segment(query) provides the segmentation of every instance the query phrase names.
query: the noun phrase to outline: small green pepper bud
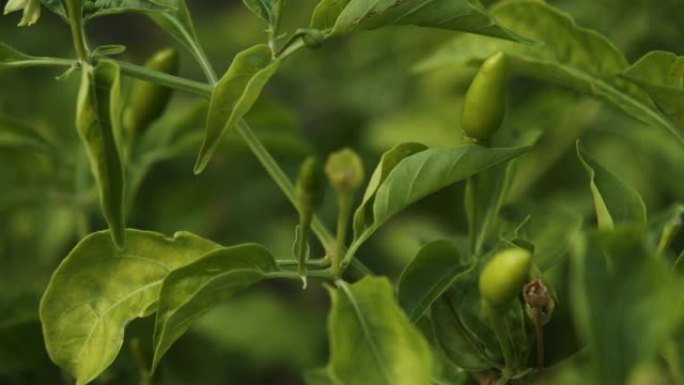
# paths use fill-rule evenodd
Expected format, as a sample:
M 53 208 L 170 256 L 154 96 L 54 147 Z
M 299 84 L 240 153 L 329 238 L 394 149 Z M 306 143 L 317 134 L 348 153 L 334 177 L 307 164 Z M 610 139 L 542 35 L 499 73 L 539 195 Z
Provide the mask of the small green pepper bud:
M 330 184 L 339 194 L 349 194 L 354 192 L 361 184 L 364 178 L 364 171 L 361 159 L 353 150 L 346 148 L 334 153 L 329 156 L 325 166 L 325 170 Z
M 531 254 L 527 250 L 516 248 L 510 248 L 497 253 L 487 264 L 481 272 L 479 280 L 479 287 L 481 296 L 486 303 L 493 309 L 501 309 L 511 302 L 515 297 L 519 295 L 528 277 L 531 266 Z
M 324 198 L 324 187 L 321 167 L 318 161 L 313 157 L 309 157 L 302 162 L 299 171 L 295 194 L 298 206 L 301 211 L 313 211 L 320 207 Z
M 146 128 L 155 120 L 161 116 L 171 97 L 172 89 L 164 86 L 141 80 L 134 80 L 131 93 L 124 113 L 123 120 L 127 138 L 133 140 Z M 179 65 L 179 58 L 178 51 L 172 48 L 168 48 L 157 52 L 146 61 L 145 67 L 150 69 L 169 74 L 177 74 Z
M 500 51 L 485 60 L 469 87 L 464 100 L 461 118 L 461 125 L 464 132 L 469 138 L 479 141 L 488 141 L 500 126 L 506 113 L 506 88 L 509 71 L 508 57 Z

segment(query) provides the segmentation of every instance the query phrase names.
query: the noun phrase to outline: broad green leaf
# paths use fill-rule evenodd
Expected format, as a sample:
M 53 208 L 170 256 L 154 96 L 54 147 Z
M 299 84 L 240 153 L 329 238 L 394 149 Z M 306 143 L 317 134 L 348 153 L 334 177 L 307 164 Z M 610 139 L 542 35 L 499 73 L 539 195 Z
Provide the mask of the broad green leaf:
M 505 148 L 488 148 L 477 145 L 465 145 L 456 147 L 431 149 L 419 152 L 403 159 L 391 170 L 385 181 L 381 183 L 375 194 L 373 205 L 373 222 L 360 235 L 355 238 L 348 252 L 352 253 L 376 231 L 379 227 L 393 216 L 420 199 L 445 187 L 519 156 L 528 150 L 528 146 Z
M 639 231 L 621 229 L 617 231 L 593 232 L 578 240 L 571 259 L 571 280 L 573 312 L 580 336 L 588 346 L 596 382 L 602 384 L 624 384 L 630 372 L 638 363 L 654 358 L 671 336 L 681 320 L 680 303 L 673 276 L 659 261 L 646 253 L 642 244 L 643 234 Z
M 412 326 L 396 303 L 390 282 L 384 278 L 367 277 L 352 285 L 338 280 L 338 288 L 330 290 L 332 305 L 328 321 L 330 344 L 330 358 L 328 369 L 336 383 L 348 385 L 362 384 L 387 385 L 430 385 L 433 367 L 430 348 L 420 333 Z
M 193 323 L 212 308 L 228 299 L 236 292 L 246 288 L 268 277 L 268 274 L 276 271 L 277 267 L 274 259 L 268 250 L 257 244 L 245 244 L 215 250 L 194 262 L 172 272 L 164 279 L 160 293 L 154 335 L 154 346 L 155 350 L 152 369 L 156 368 L 162 357 L 175 341 L 182 336 Z
M 576 91 L 597 97 L 613 105 L 633 117 L 653 126 L 663 128 L 684 144 L 684 134 L 670 120 L 663 116 L 645 93 L 619 76 L 628 67 L 628 63 L 620 51 L 603 36 L 594 31 L 577 26 L 570 16 L 543 2 L 528 0 L 514 0 L 499 3 L 491 9 L 491 13 L 502 25 L 519 34 L 544 43 L 533 45 L 521 45 L 506 41 L 471 35 L 458 37 L 418 65 L 417 69 L 423 71 L 447 65 L 462 65 L 480 62 L 494 53 L 503 51 L 509 55 L 512 72 L 568 87 Z
M 94 0 L 90 1 L 78 0 L 69 0 L 73 1 L 76 7 L 82 7 L 83 16 L 86 20 L 102 16 L 131 12 L 157 13 L 162 12 L 172 12 L 179 8 L 179 2 L 183 0 Z M 66 13 L 61 0 L 40 0 L 45 6 L 53 12 L 65 18 L 66 18 Z
M 111 61 L 101 59 L 94 68 L 87 67 L 82 70 L 81 87 L 79 91 L 76 118 L 76 126 L 87 153 L 91 170 L 97 184 L 102 211 L 105 218 L 109 225 L 113 239 L 120 248 L 125 242 L 124 194 L 125 194 L 123 165 L 119 149 L 119 140 L 117 136 L 120 132 L 119 119 L 120 74 L 118 65 Z
M 34 129 L 31 125 L 11 118 L 0 116 L 0 148 L 28 149 L 45 153 L 53 153 L 55 150 L 54 146 L 42 135 Z
M 339 35 L 349 33 L 356 30 L 369 30 L 394 25 L 412 25 L 462 31 L 519 41 L 527 40 L 502 27 L 487 12 L 483 5 L 477 0 L 358 0 L 336 1 L 322 1 L 313 12 L 312 27 L 320 29 L 332 28 L 329 35 Z M 335 23 L 331 26 L 333 18 Z
M 408 156 L 427 149 L 425 145 L 417 143 L 402 143 L 384 153 L 370 178 L 361 203 L 354 213 L 354 234 L 357 238 L 366 226 L 366 215 L 372 215 L 372 207 L 373 199 L 378 188 L 385 180 L 389 174 L 391 170 L 395 168 L 400 161 Z
M 472 271 L 466 279 L 456 281 L 453 287 L 433 303 L 430 313 L 437 347 L 450 362 L 457 366 L 467 370 L 485 370 L 497 367 L 501 357 L 499 345 L 493 330 L 486 326 L 487 321 L 480 311 L 481 304 L 477 284 L 477 271 Z
M 194 169 L 196 174 L 200 173 L 206 166 L 224 134 L 231 128 L 235 126 L 250 109 L 259 96 L 261 91 L 271 77 L 280 66 L 280 61 L 273 59 L 271 50 L 266 44 L 259 44 L 237 54 L 230 67 L 216 85 L 210 99 L 210 104 L 206 126 L 205 138 Z
M 212 242 L 188 233 L 180 232 L 169 238 L 157 233 L 134 230 L 126 230 L 127 243 L 124 249 L 119 250 L 113 245 L 109 231 L 93 233 L 82 240 L 62 262 L 53 275 L 41 301 L 40 314 L 47 351 L 54 362 L 68 373 L 75 377 L 78 385 L 83 385 L 93 380 L 113 362 L 122 346 L 125 326 L 132 320 L 150 312 L 157 302 L 162 281 L 170 272 L 195 260 L 219 246 Z
M 678 56 L 674 53 L 662 51 L 652 51 L 645 55 L 624 71 L 624 78 L 637 84 L 649 94 L 664 113 L 681 128 L 684 128 L 684 56 Z
M 585 151 L 578 142 L 577 145 L 577 154 L 579 159 L 582 163 L 586 170 L 590 179 L 590 188 L 594 201 L 597 220 L 599 229 L 609 229 L 613 228 L 615 224 L 633 224 L 641 226 L 645 226 L 646 222 L 646 210 L 645 205 L 639 194 L 632 188 L 621 181 L 614 175 L 604 168 Z
M 422 316 L 432 303 L 448 289 L 454 281 L 466 274 L 471 266 L 462 258 L 456 245 L 446 240 L 438 240 L 425 245 L 416 256 L 406 267 L 402 273 L 398 285 L 398 297 L 399 303 L 408 316 L 409 320 L 415 323 Z
M 243 0 L 243 2 L 248 9 L 258 17 L 266 22 L 270 25 L 274 24 L 277 17 L 276 13 L 277 11 L 277 2 L 280 0 Z

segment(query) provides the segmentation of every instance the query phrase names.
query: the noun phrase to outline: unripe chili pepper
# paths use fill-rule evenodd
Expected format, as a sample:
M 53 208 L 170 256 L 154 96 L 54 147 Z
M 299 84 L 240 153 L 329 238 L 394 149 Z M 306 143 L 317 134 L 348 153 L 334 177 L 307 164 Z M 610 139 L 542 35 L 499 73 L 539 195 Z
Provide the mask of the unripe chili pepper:
M 309 157 L 301 164 L 297 181 L 295 193 L 295 197 L 299 214 L 299 224 L 297 228 L 297 235 L 294 253 L 298 263 L 298 273 L 303 280 L 304 288 L 306 287 L 306 261 L 308 257 L 308 235 L 315 210 L 320 207 L 323 201 L 325 189 L 322 174 L 321 166 L 315 158 Z
M 500 126 L 506 113 L 506 91 L 509 68 L 508 58 L 504 53 L 500 52 L 491 56 L 484 61 L 469 87 L 464 100 L 461 118 L 461 125 L 464 132 L 469 138 L 479 141 L 488 141 Z
M 299 171 L 295 194 L 298 206 L 301 211 L 308 211 L 312 212 L 321 206 L 323 201 L 325 188 L 322 176 L 322 169 L 318 161 L 314 157 L 309 157 L 302 162 Z
M 133 140 L 156 119 L 161 116 L 169 101 L 172 93 L 172 89 L 161 85 L 141 80 L 134 80 L 129 100 L 123 116 L 123 122 L 127 138 Z M 174 75 L 178 73 L 179 61 L 178 51 L 172 48 L 168 48 L 157 52 L 147 60 L 144 67 L 157 71 Z
M 499 252 L 489 261 L 480 274 L 479 283 L 480 294 L 483 300 L 493 309 L 499 309 L 503 308 L 519 295 L 528 277 L 531 266 L 531 254 L 526 250 L 518 248 L 511 248 Z

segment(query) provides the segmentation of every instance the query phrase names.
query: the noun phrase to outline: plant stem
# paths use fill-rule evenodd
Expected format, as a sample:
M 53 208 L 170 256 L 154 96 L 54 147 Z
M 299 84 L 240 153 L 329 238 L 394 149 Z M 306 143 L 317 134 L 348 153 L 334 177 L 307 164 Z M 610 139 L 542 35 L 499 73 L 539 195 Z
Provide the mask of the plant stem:
M 211 85 L 168 74 L 141 66 L 118 60 L 114 60 L 119 66 L 122 74 L 138 79 L 150 81 L 162 85 L 178 90 L 195 94 L 206 98 L 210 98 L 213 88 Z
M 278 32 L 280 28 L 282 13 L 283 6 L 284 4 L 284 0 L 277 0 L 275 5 L 274 16 L 275 18 L 273 22 L 268 31 L 268 42 L 269 46 L 274 54 L 276 51 L 276 43 Z
M 510 336 L 510 331 L 505 316 L 505 312 L 498 309 L 489 308 L 488 311 L 491 322 L 501 348 L 504 360 L 504 367 L 502 371 L 502 376 L 496 384 L 500 385 L 506 384 L 512 375 L 513 353 Z
M 65 6 L 69 21 L 74 48 L 77 55 L 80 61 L 85 62 L 89 61 L 89 52 L 88 50 L 83 27 L 82 8 L 77 8 L 77 1 L 71 0 L 67 0 L 62 2 Z

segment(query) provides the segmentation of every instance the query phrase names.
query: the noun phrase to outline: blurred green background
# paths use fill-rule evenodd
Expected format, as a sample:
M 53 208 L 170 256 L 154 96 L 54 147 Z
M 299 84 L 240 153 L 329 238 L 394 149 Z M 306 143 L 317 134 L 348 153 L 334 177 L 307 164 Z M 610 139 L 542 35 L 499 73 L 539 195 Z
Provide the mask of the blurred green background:
M 383 151 L 404 141 L 419 141 L 431 146 L 456 145 L 463 141 L 458 122 L 461 101 L 475 68 L 447 68 L 425 74 L 414 74 L 411 66 L 457 33 L 404 26 L 360 33 L 327 42 L 320 49 L 303 51 L 287 61 L 246 119 L 292 177 L 301 159 L 311 153 L 323 158 L 330 152 L 348 145 L 362 154 L 369 174 Z M 93 192 L 82 188 L 92 183 L 73 123 L 78 75 L 56 80 L 60 72 L 51 69 L 5 70 L 0 70 L 0 124 L 23 124 L 34 128 L 52 143 L 48 151 L 0 145 L 0 384 L 67 384 L 71 382 L 45 356 L 36 307 L 52 271 L 85 232 L 105 229 Z M 504 125 L 512 130 L 541 129 L 544 147 L 525 158 L 509 201 L 527 198 L 587 213 L 592 207 L 585 176 L 573 150 L 577 136 L 594 156 L 640 192 L 652 213 L 684 198 L 684 179 L 678 166 L 684 163 L 684 154 L 676 142 L 659 130 L 650 129 L 610 107 L 567 90 L 516 76 L 510 85 L 509 112 Z M 193 176 L 192 169 L 203 131 L 202 107 L 192 95 L 176 93 L 166 115 L 150 129 L 161 134 L 171 131 L 180 148 L 170 157 L 153 165 L 131 204 L 127 226 L 170 234 L 185 229 L 226 245 L 244 242 L 262 242 L 279 258 L 289 257 L 297 218 L 294 210 L 236 135 L 229 135 L 203 175 Z M 317 281 L 305 292 L 295 284 L 271 284 L 249 290 L 209 314 L 171 349 L 160 368 L 156 384 L 301 384 L 300 371 L 326 363 L 325 318 L 328 296 Z M 651 49 L 669 50 L 681 55 L 684 18 L 681 0 L 647 0 L 549 1 L 574 16 L 578 24 L 604 33 L 632 62 Z M 360 251 L 360 258 L 376 271 L 394 278 L 425 241 L 454 236 L 466 229 L 462 203 L 462 183 L 427 198 L 392 221 Z M 265 39 L 265 26 L 237 1 L 188 0 L 198 34 L 217 72 L 223 73 L 236 53 Z M 128 50 L 118 58 L 140 64 L 159 48 L 177 45 L 144 15 L 126 14 L 97 19 L 88 26 L 91 44 L 125 44 Z M 29 54 L 72 57 L 69 27 L 45 8 L 38 24 L 28 28 L 16 28 L 20 15 L 13 14 L 0 18 L 1 41 Z M 129 341 L 136 338 L 149 350 L 152 322 L 141 320 L 133 323 L 119 359 L 96 384 L 129 384 L 137 382 L 137 365 Z M 315 0 L 288 0 L 283 30 L 290 31 L 306 25 Z M 181 54 L 181 76 L 202 81 L 200 70 L 186 51 Z M 333 199 L 328 199 L 321 215 L 332 226 L 335 209 Z M 131 82 L 125 79 L 124 98 Z

